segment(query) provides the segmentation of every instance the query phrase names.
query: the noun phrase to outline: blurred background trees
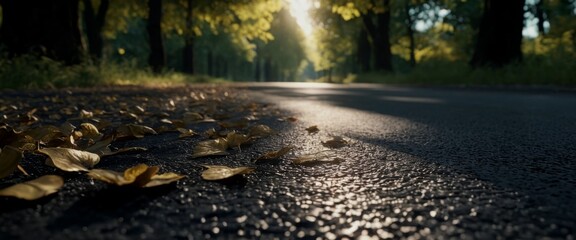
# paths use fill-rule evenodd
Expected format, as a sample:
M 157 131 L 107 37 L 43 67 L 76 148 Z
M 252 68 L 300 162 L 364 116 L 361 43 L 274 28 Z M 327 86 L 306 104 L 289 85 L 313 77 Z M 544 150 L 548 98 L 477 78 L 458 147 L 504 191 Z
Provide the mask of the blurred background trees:
M 350 81 L 352 76 L 366 76 L 377 72 L 379 77 L 412 76 L 446 70 L 443 72 L 477 72 L 481 69 L 506 69 L 525 66 L 538 66 L 547 71 L 557 68 L 571 68 L 576 56 L 576 0 L 485 0 L 481 1 L 463 0 L 242 0 L 234 1 L 212 0 L 0 0 L 0 47 L 2 63 L 9 64 L 22 55 L 42 56 L 68 66 L 78 65 L 105 66 L 116 64 L 137 69 L 148 69 L 153 72 L 180 72 L 196 75 L 205 75 L 241 81 L 295 81 L 319 79 L 331 82 Z M 308 21 L 309 29 L 303 29 L 302 21 Z

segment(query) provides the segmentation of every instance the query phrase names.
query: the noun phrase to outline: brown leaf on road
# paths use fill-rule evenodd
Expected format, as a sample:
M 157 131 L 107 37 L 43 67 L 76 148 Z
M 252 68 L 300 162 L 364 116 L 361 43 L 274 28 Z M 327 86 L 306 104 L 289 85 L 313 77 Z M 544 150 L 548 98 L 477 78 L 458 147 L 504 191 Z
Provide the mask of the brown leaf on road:
M 292 159 L 293 164 L 302 165 L 306 165 L 320 163 L 339 163 L 345 160 L 342 159 L 335 156 L 332 152 L 326 151 L 321 151 L 315 153 L 302 155 Z
M 255 161 L 267 160 L 276 159 L 281 157 L 285 155 L 293 149 L 295 148 L 292 146 L 286 146 L 288 147 L 284 147 L 276 151 L 273 151 L 265 153 L 256 159 Z
M 347 145 L 348 145 L 348 141 L 346 141 L 343 137 L 339 136 L 334 136 L 333 138 L 325 142 L 322 142 L 322 145 L 329 148 L 341 148 Z
M 221 127 L 226 128 L 245 128 L 248 124 L 249 121 L 245 118 L 240 118 L 240 119 L 224 121 L 218 123 Z
M 226 140 L 228 144 L 228 147 L 232 148 L 235 147 L 240 148 L 240 145 L 247 143 L 250 139 L 247 135 L 236 133 L 238 132 L 233 131 L 229 133 L 228 133 L 226 137 Z
M 23 152 L 11 146 L 6 146 L 4 147 L 3 147 L 0 153 L 0 179 L 8 176 L 12 174 L 17 168 L 19 163 L 23 157 Z
M 100 132 L 99 131 L 96 126 L 90 123 L 84 123 L 80 124 L 80 132 L 81 132 L 83 137 L 95 140 L 100 138 L 101 136 Z
M 318 127 L 315 125 L 313 126 L 311 126 L 305 129 L 307 131 L 308 131 L 309 134 L 316 133 L 320 131 Z
M 250 167 L 240 167 L 232 168 L 227 166 L 217 165 L 201 165 L 206 168 L 208 168 L 207 169 L 203 171 L 201 175 L 204 180 L 214 181 L 219 180 L 230 178 L 234 176 L 253 173 L 255 169 Z
M 146 126 L 133 124 L 127 124 L 121 126 L 117 128 L 117 138 L 132 138 L 130 137 L 138 138 L 142 138 L 146 135 L 150 135 L 151 134 L 156 136 L 157 132 L 151 128 Z
M 177 131 L 180 132 L 180 136 L 179 134 L 178 138 L 182 138 L 191 137 L 197 135 L 193 130 L 184 128 L 177 128 Z
M 30 181 L 29 181 L 13 185 L 9 187 L 0 190 L 0 196 L 14 197 L 26 200 L 35 200 L 48 195 L 52 194 L 56 192 L 62 187 L 64 183 L 62 177 L 54 175 L 46 175 Z
M 100 156 L 94 153 L 78 150 L 66 148 L 45 148 L 37 151 L 48 156 L 46 163 L 47 165 L 56 167 L 64 171 L 74 172 L 75 171 L 88 171 L 88 168 L 91 168 L 95 165 L 100 161 Z
M 260 124 L 261 125 L 256 125 L 251 127 L 249 130 L 248 135 L 251 137 L 257 138 L 261 137 L 265 137 L 269 136 L 273 134 L 273 130 L 268 126 Z
M 123 172 L 119 172 L 102 169 L 93 169 L 88 172 L 87 175 L 93 178 L 113 185 L 122 186 L 129 185 L 127 186 L 146 187 L 153 187 L 168 184 L 176 181 L 185 177 L 186 176 L 170 172 L 157 175 L 160 167 L 154 166 L 150 167 L 145 164 L 140 164 L 127 169 Z
M 200 157 L 216 155 L 227 155 L 229 154 L 225 151 L 228 149 L 228 143 L 226 139 L 222 138 L 217 138 L 219 139 L 208 140 L 200 142 L 196 145 L 194 149 L 194 153 L 191 158 L 196 158 Z

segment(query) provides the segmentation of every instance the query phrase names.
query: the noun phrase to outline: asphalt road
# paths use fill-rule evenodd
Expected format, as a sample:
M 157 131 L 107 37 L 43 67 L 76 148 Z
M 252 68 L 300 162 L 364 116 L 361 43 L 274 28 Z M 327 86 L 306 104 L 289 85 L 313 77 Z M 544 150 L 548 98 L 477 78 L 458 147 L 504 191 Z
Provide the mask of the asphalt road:
M 145 159 L 149 164 L 159 163 L 169 170 L 184 172 L 190 176 L 174 185 L 146 191 L 115 189 L 73 180 L 56 196 L 30 203 L 7 200 L 0 201 L 0 239 L 238 239 L 242 238 L 283 239 L 399 238 L 426 239 L 575 239 L 576 230 L 576 94 L 569 92 L 506 90 L 439 89 L 395 87 L 370 85 L 284 84 L 256 84 L 242 87 L 256 100 L 274 104 L 299 120 L 294 123 L 266 120 L 279 134 L 252 145 L 237 154 L 220 158 L 190 159 L 192 142 L 170 140 L 172 136 L 162 135 L 129 144 L 148 147 L 151 151 L 132 156 L 118 156 L 119 160 Z M 242 181 L 228 183 L 206 182 L 199 178 L 200 169 L 195 164 L 253 165 L 250 160 L 263 152 L 289 145 L 295 145 L 294 156 L 324 150 L 322 142 L 333 136 L 342 136 L 350 142 L 348 146 L 330 151 L 345 161 L 308 166 L 295 165 L 286 159 L 255 165 L 257 171 Z M 304 129 L 313 125 L 319 126 L 319 133 L 310 134 Z

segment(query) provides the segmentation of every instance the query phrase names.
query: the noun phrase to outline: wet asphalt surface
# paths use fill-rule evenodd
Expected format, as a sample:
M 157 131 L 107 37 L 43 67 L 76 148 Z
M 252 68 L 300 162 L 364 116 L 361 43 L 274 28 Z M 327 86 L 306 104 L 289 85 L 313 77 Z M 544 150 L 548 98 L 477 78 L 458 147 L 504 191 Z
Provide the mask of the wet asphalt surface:
M 52 196 L 31 202 L 0 199 L 0 239 L 295 239 L 381 239 L 392 238 L 427 239 L 575 239 L 576 230 L 576 94 L 570 92 L 408 88 L 371 85 L 263 84 L 240 87 L 255 100 L 272 104 L 288 115 L 298 118 L 294 123 L 277 121 L 274 117 L 261 120 L 276 130 L 278 134 L 256 142 L 229 156 L 191 159 L 192 148 L 199 139 L 178 139 L 171 133 L 120 143 L 124 146 L 148 147 L 150 151 L 134 154 L 114 156 L 114 161 L 102 161 L 99 167 L 120 168 L 139 162 L 162 166 L 163 170 L 183 173 L 189 176 L 173 185 L 144 190 L 108 187 L 72 173 L 65 175 L 66 183 L 63 190 Z M 294 165 L 288 160 L 291 156 L 324 150 L 322 142 L 333 136 L 343 136 L 351 143 L 346 147 L 330 150 L 345 161 L 307 166 Z M 224 164 L 236 166 L 255 166 L 255 174 L 226 182 L 210 182 L 201 180 L 199 164 Z M 250 161 L 259 154 L 288 145 L 296 146 L 292 154 L 280 160 L 255 164 Z M 309 135 L 304 129 L 316 124 L 321 132 Z

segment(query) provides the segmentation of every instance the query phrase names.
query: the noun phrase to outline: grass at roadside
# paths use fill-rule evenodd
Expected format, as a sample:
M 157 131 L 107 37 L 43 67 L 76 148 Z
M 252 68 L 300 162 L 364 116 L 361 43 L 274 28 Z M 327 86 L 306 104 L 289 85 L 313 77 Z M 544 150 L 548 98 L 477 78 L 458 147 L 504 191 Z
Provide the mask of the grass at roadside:
M 516 85 L 533 86 L 576 86 L 576 61 L 565 59 L 552 60 L 543 58 L 531 57 L 527 57 L 522 64 L 511 65 L 500 69 L 492 69 L 488 68 L 474 69 L 470 68 L 465 62 L 460 63 L 437 61 L 431 61 L 420 64 L 407 73 L 396 73 L 392 74 L 378 73 L 359 74 L 354 82 L 380 83 L 401 84 L 432 85 L 475 85 L 498 86 Z
M 82 64 L 74 66 L 66 66 L 60 63 L 47 58 L 41 58 L 27 55 L 9 60 L 4 58 L 0 59 L 0 88 L 22 89 L 33 88 L 85 87 L 98 86 L 121 85 L 169 85 L 189 83 L 205 83 L 226 82 L 227 80 L 205 76 L 195 76 L 179 73 L 167 71 L 160 74 L 154 74 L 150 71 L 137 68 L 128 64 L 118 64 L 104 63 L 99 65 L 89 64 Z

